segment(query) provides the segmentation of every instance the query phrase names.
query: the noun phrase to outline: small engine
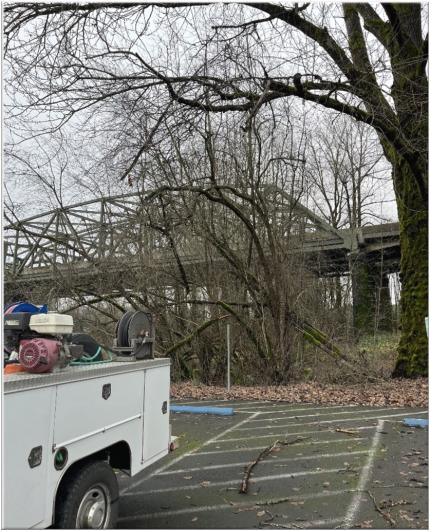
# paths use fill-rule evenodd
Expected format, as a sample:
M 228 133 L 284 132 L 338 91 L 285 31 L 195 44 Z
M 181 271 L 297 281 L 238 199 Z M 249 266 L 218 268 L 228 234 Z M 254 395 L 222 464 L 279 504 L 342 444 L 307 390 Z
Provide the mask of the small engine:
M 48 372 L 57 364 L 60 354 L 62 343 L 57 340 L 41 338 L 34 338 L 36 339 L 21 340 L 19 348 L 19 363 L 29 372 L 39 373 Z
M 73 344 L 67 340 L 73 329 L 73 316 L 54 313 L 15 312 L 6 314 L 4 318 L 5 342 L 5 349 L 9 355 L 9 360 L 17 360 L 25 370 L 32 373 L 42 373 L 52 371 L 55 366 L 62 368 L 68 365 L 73 359 L 80 358 L 83 353 L 83 346 Z

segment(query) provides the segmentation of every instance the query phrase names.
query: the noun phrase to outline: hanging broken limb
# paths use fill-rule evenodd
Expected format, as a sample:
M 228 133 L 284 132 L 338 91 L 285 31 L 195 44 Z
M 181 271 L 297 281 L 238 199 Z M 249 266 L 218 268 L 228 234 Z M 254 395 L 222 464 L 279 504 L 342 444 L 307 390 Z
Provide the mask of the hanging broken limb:
M 213 319 L 206 321 L 192 332 L 192 333 L 188 335 L 184 338 L 170 347 L 164 352 L 164 356 L 167 356 L 181 347 L 189 343 L 193 338 L 197 336 L 207 328 L 213 324 L 229 316 L 224 315 Z
M 315 346 L 336 360 L 342 362 L 356 372 L 363 374 L 370 381 L 374 381 L 377 379 L 370 375 L 361 368 L 353 363 L 348 358 L 330 339 L 326 334 L 305 320 L 300 318 L 298 315 L 291 312 L 291 316 L 293 320 L 294 327 L 303 334 L 304 339 L 311 344 Z

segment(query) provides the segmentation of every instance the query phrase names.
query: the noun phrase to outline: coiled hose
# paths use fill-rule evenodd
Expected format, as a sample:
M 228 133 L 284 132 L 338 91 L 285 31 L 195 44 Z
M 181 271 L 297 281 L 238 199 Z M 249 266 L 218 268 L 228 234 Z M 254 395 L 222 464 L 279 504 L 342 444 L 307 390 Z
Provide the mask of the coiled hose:
M 98 360 L 96 359 L 99 355 L 101 351 L 101 347 L 99 346 L 95 354 L 91 356 L 87 354 L 85 354 L 80 358 L 76 360 L 71 362 L 70 365 L 79 366 L 91 364 L 107 363 L 112 361 L 113 359 L 112 355 L 110 353 L 110 358 L 107 360 Z

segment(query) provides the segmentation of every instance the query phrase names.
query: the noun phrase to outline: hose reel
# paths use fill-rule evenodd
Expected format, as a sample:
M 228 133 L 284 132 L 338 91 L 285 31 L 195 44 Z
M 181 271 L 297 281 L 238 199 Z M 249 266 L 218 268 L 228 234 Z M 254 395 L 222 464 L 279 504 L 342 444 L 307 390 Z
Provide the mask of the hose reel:
M 149 359 L 154 358 L 153 346 L 154 344 L 154 328 L 152 316 L 148 311 L 127 311 L 117 323 L 116 332 L 116 337 L 114 345 L 114 350 L 125 356 L 133 356 L 137 359 Z

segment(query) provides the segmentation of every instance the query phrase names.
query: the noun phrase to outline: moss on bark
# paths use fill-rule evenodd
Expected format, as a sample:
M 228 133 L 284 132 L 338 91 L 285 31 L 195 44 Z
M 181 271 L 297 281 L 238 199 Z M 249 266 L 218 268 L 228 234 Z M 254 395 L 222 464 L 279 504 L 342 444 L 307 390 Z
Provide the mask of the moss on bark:
M 400 225 L 401 261 L 400 267 L 401 271 L 400 276 L 402 282 L 400 323 L 401 335 L 397 361 L 393 376 L 398 377 L 412 377 L 428 375 L 428 342 L 425 327 L 425 318 L 428 314 L 428 210 L 419 193 L 415 182 L 407 165 L 399 161 L 394 170 L 394 176 Z

